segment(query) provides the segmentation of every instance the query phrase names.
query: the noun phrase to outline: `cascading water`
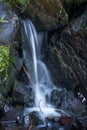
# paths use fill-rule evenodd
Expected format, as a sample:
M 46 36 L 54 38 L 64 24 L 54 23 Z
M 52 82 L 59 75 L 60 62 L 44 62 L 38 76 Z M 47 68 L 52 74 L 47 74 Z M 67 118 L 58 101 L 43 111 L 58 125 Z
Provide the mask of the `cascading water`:
M 41 61 L 41 42 L 40 38 L 38 41 L 38 36 L 34 26 L 30 20 L 27 20 L 23 21 L 24 30 L 25 32 L 25 36 L 27 40 L 26 45 L 27 43 L 30 49 L 31 54 L 29 56 L 32 61 L 33 65 L 34 72 L 29 72 L 31 79 L 34 85 L 35 95 L 35 105 L 31 108 L 25 108 L 24 114 L 25 113 L 26 113 L 34 111 L 38 111 L 38 112 L 40 116 L 40 118 L 44 119 L 43 116 L 45 117 L 50 116 L 57 116 L 57 117 L 61 116 L 60 114 L 56 112 L 54 107 L 50 104 L 49 105 L 50 101 L 50 95 L 54 87 L 52 86 L 54 86 L 51 80 L 50 75 L 45 64 Z M 24 58 L 26 61 L 26 57 L 25 54 L 26 50 L 25 48 L 24 54 Z M 26 64 L 29 64 L 30 60 L 29 62 Z M 40 40 L 40 44 L 39 42 Z

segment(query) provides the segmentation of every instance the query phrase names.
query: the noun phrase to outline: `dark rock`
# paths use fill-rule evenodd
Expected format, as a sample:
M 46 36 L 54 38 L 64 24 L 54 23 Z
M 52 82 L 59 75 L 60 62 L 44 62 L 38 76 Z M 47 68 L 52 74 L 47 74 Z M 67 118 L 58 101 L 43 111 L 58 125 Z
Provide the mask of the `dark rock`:
M 28 5 L 26 6 L 25 13 L 29 16 L 30 16 L 32 20 L 35 24 L 38 30 L 39 28 L 39 30 L 42 29 L 40 30 L 44 29 L 49 30 L 50 28 L 50 30 L 58 27 L 67 23 L 68 19 L 67 13 L 66 13 L 65 9 L 64 9 L 62 4 L 60 0 L 47 0 L 49 1 L 45 0 L 36 0 L 38 1 L 33 0 L 35 1 L 30 1 Z
M 85 30 L 87 31 L 87 10 L 81 15 L 83 16 L 81 16 L 77 19 L 73 25 L 73 27 L 74 31 Z
M 23 123 L 23 119 L 21 115 L 18 115 L 16 118 L 16 123 L 18 124 L 22 124 Z
M 83 130 L 86 129 L 87 129 L 87 118 L 85 119 L 80 120 L 80 119 L 76 121 L 82 126 Z
M 8 71 L 9 75 L 8 76 L 8 83 L 7 81 L 8 87 L 8 92 L 7 90 L 6 94 L 10 93 L 10 90 L 11 92 L 13 88 L 12 85 L 13 87 L 15 83 L 18 77 L 19 76 L 17 76 L 20 71 L 22 67 L 23 62 L 21 58 L 19 56 L 13 55 L 12 57 L 12 61 L 9 66 Z M 12 94 L 13 93 L 9 94 L 12 95 Z M 16 53 L 16 50 L 15 51 Z M 6 85 L 6 87 L 7 87 L 7 86 Z
M 70 20 L 73 19 L 77 18 L 78 17 L 86 10 L 87 2 L 84 0 L 78 1 L 74 1 L 72 0 L 68 1 L 65 0 L 61 2 L 63 2 L 63 5 L 65 9 L 68 14 Z
M 5 114 L 4 110 L 4 106 L 1 102 L 0 105 L 0 120 L 2 116 L 3 117 Z
M 87 130 L 87 118 L 83 120 L 75 120 L 71 127 L 71 130 L 85 130 L 83 129 Z
M 32 106 L 31 107 L 34 105 L 34 94 L 32 89 L 30 88 L 28 88 L 30 87 L 26 85 L 23 83 L 19 82 L 16 84 L 16 88 L 15 86 L 13 92 L 12 96 L 15 102 L 15 103 L 20 104 L 24 104 L 28 106 Z
M 25 115 L 24 118 L 24 125 L 26 128 L 30 126 L 28 125 L 32 125 L 30 124 L 31 122 L 29 115 Z
M 10 121 L 11 123 L 11 121 L 15 123 L 16 123 L 16 120 L 17 116 L 21 115 L 22 114 L 20 110 L 17 108 L 15 108 L 11 106 L 9 106 L 9 110 L 5 113 L 5 116 L 1 118 L 2 123 L 3 122 L 6 122 L 6 120 L 8 125 Z
M 61 117 L 60 121 L 62 125 L 64 125 L 65 130 L 70 130 L 71 128 L 71 126 L 73 122 L 73 118 L 71 117 Z
M 56 88 L 55 91 L 54 89 L 51 95 L 51 97 L 52 103 L 56 106 L 58 107 L 56 108 L 63 110 L 64 117 L 65 115 L 69 116 L 69 115 L 74 117 L 78 117 L 77 118 L 84 116 L 83 117 L 87 116 L 86 107 L 86 105 L 82 104 L 82 102 L 77 98 L 76 98 L 72 92 L 69 92 L 64 89 L 60 91 L 59 92 Z
M 29 129 L 22 127 L 24 126 L 17 126 L 11 127 L 13 126 L 9 127 L 6 127 L 6 130 L 27 130 Z
M 5 128 L 1 122 L 0 123 L 0 130 L 5 130 Z
M 0 40 L 2 43 L 3 44 L 7 45 L 12 44 L 15 37 L 16 33 L 18 30 L 19 25 L 19 21 L 17 16 L 12 10 L 10 6 L 6 3 L 0 2 L 0 19 L 4 18 L 3 19 L 3 22 L 0 22 Z
M 4 107 L 4 111 L 5 113 L 9 111 L 9 106 L 5 104 Z
M 87 27 L 87 22 L 86 18 L 87 12 L 85 12 L 82 16 L 75 21 L 71 27 L 69 25 L 61 34 L 61 38 L 62 39 L 58 40 L 58 34 L 52 36 L 50 43 L 52 45 L 49 50 L 48 59 L 48 63 L 47 63 L 49 67 L 50 72 L 52 73 L 52 77 L 55 84 L 66 87 L 68 89 L 74 90 L 78 85 L 79 90 L 84 91 L 83 94 L 87 99 L 87 87 L 86 89 L 87 83 L 87 52 L 87 34 L 86 27 L 84 28 L 82 27 L 86 25 Z M 85 19 L 82 18 L 85 17 Z M 80 21 L 80 25 L 79 23 Z
M 34 112 L 32 112 L 29 114 L 31 122 L 32 122 L 32 126 L 34 127 L 40 125 L 38 124 L 43 124 L 42 120 L 39 119 L 39 115 L 38 112 L 32 111 Z

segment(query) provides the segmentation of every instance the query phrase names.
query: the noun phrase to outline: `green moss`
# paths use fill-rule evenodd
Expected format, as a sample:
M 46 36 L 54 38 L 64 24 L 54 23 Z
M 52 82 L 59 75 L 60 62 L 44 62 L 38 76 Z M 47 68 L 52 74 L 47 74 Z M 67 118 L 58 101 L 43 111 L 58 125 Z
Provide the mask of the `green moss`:
M 5 46 L 0 46 L 0 79 L 1 81 L 5 81 L 7 79 L 8 75 L 8 70 L 10 58 L 9 49 L 9 47 Z
M 81 26 L 80 30 L 86 30 L 87 28 L 87 24 L 86 24 L 82 26 Z
M 86 0 L 65 0 L 66 3 L 78 3 L 79 4 L 83 2 L 86 2 Z
M 0 92 L 3 96 L 3 97 L 3 99 L 7 98 L 5 97 L 4 96 L 7 96 L 5 95 L 9 93 L 7 92 L 9 92 L 11 88 L 10 84 L 11 80 L 14 80 L 12 79 L 11 79 L 11 75 L 14 73 L 12 69 L 13 67 L 13 62 L 15 65 L 15 61 L 16 62 L 14 57 L 10 55 L 10 46 L 6 46 L 2 45 L 1 47 L 0 45 Z
M 14 7 L 20 10 L 20 12 L 25 10 L 26 7 L 30 0 L 1 0 L 4 2 L 9 3 L 14 9 Z
M 20 4 L 23 5 L 27 3 L 28 2 L 30 1 L 28 0 L 3 0 L 1 1 L 6 2 L 12 5 Z

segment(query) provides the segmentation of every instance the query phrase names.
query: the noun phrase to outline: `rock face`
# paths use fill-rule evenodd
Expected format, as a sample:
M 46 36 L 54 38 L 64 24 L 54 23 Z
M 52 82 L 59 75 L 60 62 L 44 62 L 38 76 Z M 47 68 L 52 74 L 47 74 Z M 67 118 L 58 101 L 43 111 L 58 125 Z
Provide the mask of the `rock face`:
M 17 37 L 19 26 L 19 21 L 18 17 L 7 3 L 1 2 L 0 3 L 0 50 L 2 46 L 4 48 L 3 50 L 5 51 L 1 51 L 1 57 L 0 64 L 2 63 L 3 71 L 0 71 L 1 76 L 0 79 L 0 94 L 1 92 L 3 96 L 3 92 L 5 96 L 3 97 L 5 97 L 7 93 L 8 96 L 8 94 L 12 88 L 12 87 L 14 83 L 17 78 L 17 75 L 20 70 L 22 66 L 22 62 L 23 64 L 21 57 L 20 59 L 19 53 L 18 51 L 20 47 L 19 43 L 19 39 L 18 39 L 20 35 L 20 33 Z M 9 56 L 8 64 L 8 68 L 7 65 L 3 66 L 4 62 L 8 59 L 6 58 L 5 57 L 5 52 L 6 54 L 7 55 L 5 47 L 7 46 L 8 48 L 8 58 Z M 4 78 L 7 73 L 7 76 L 5 80 L 4 79 Z M 6 67 L 7 67 L 7 71 L 4 71 Z M 2 74 L 4 74 L 3 77 L 2 76 Z M 16 41 L 15 39 L 16 36 Z M 4 90 L 3 88 L 4 86 Z M 3 60 L 4 59 L 6 60 Z
M 63 110 L 65 112 L 64 115 L 66 112 L 66 115 L 70 115 L 78 118 L 81 117 L 87 116 L 86 107 L 87 106 L 83 104 L 79 99 L 80 98 L 76 98 L 72 92 L 69 92 L 65 89 L 60 90 L 56 89 L 55 88 L 52 92 L 51 97 L 51 99 L 54 105 L 58 107 L 56 108 Z
M 17 31 L 18 31 L 18 27 L 19 23 L 18 25 L 18 19 L 17 15 L 13 12 L 8 4 L 0 2 L 0 41 L 7 45 L 12 43 Z
M 53 0 L 32 0 L 34 1 L 30 1 L 25 11 L 26 13 L 27 11 L 27 13 L 33 21 L 38 29 L 48 29 L 57 28 L 59 25 L 67 23 L 68 17 L 66 13 L 60 0 L 55 0 L 57 1 Z
M 87 93 L 87 58 L 87 32 L 86 30 L 87 24 L 87 20 L 83 19 L 83 16 L 84 15 L 85 18 L 87 18 L 87 11 L 86 11 L 80 18 L 76 20 L 75 25 L 74 23 L 71 27 L 69 26 L 63 31 L 61 35 L 61 39 L 59 41 L 58 39 L 58 35 L 57 33 L 52 36 L 50 44 L 53 45 L 50 48 L 48 56 L 48 64 L 49 68 L 52 73 L 54 83 L 56 83 L 58 85 L 64 86 L 68 88 L 73 90 L 78 87 L 82 90 L 82 89 Z M 83 26 L 86 26 L 84 30 L 84 28 Z M 76 26 L 78 25 L 79 27 Z M 79 23 L 80 21 L 80 25 Z M 82 24 L 83 23 L 85 24 Z

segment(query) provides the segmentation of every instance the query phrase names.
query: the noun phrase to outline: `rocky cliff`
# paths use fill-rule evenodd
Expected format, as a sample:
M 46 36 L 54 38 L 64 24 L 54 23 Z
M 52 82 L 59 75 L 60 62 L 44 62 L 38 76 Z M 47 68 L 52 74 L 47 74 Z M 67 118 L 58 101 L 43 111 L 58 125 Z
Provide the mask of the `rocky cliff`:
M 82 91 L 82 90 L 87 93 L 87 73 L 87 38 L 87 11 L 85 11 L 84 14 L 77 19 L 74 23 L 70 25 L 63 31 L 62 31 L 60 40 L 58 40 L 58 35 L 56 32 L 52 37 L 50 43 L 51 45 L 48 56 L 48 65 L 52 74 L 52 78 L 55 80 L 53 80 L 56 84 L 67 87 L 69 89 L 73 89 L 71 90 L 77 89 Z

